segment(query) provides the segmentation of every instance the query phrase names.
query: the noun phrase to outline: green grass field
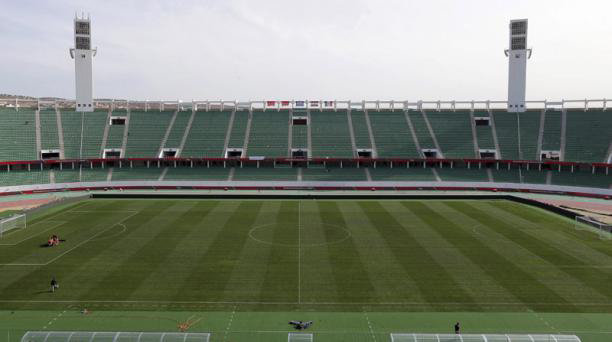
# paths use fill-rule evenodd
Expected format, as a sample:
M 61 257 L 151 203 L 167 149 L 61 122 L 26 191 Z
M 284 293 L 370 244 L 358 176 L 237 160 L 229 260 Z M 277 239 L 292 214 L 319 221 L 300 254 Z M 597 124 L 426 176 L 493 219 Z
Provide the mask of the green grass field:
M 24 330 L 141 330 L 176 331 L 178 323 L 197 316 L 193 331 L 212 331 L 214 341 L 287 341 L 288 319 L 315 320 L 312 330 L 320 341 L 387 341 L 389 332 L 448 332 L 455 320 L 461 320 L 465 333 L 551 333 L 555 332 L 576 333 L 587 342 L 612 341 L 612 243 L 587 230 L 576 230 L 573 222 L 539 209 L 503 200 L 427 200 L 423 201 L 369 200 L 360 201 L 338 200 L 112 200 L 94 199 L 47 212 L 31 219 L 27 229 L 12 231 L 0 241 L 0 340 L 17 341 Z M 52 233 L 68 240 L 55 248 L 40 247 Z M 57 293 L 49 293 L 49 280 L 55 275 L 61 286 Z M 93 311 L 88 316 L 78 313 L 84 307 Z

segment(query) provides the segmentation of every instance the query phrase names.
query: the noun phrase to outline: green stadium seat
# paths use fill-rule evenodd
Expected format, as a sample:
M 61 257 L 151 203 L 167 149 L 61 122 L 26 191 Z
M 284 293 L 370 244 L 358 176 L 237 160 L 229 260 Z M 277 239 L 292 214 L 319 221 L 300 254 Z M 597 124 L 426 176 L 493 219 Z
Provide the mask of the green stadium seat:
M 352 158 L 354 154 L 351 142 L 347 116 L 346 111 L 311 111 L 310 117 L 312 148 L 311 155 L 316 158 L 326 157 L 347 158 Z
M 288 112 L 284 111 L 269 110 L 267 111 L 254 111 L 252 115 L 252 119 L 247 152 L 248 156 L 283 157 L 288 156 L 288 142 L 289 116 Z
M 224 156 L 224 144 L 231 112 L 227 111 L 213 111 L 203 112 L 197 111 L 184 147 L 183 151 L 180 152 L 181 157 L 214 157 L 218 158 Z
M 150 111 L 146 112 L 140 111 L 131 111 L 130 116 L 130 122 L 125 156 L 129 158 L 154 158 L 158 157 L 159 150 L 169 124 L 173 116 L 174 112 L 168 112 Z
M 351 110 L 351 116 L 353 128 L 355 139 L 356 149 L 369 149 L 373 147 L 371 143 L 366 121 L 365 112 L 360 110 Z
M 379 157 L 401 157 L 416 158 L 420 156 L 419 152 L 416 148 L 413 137 L 410 131 L 403 111 L 368 111 L 368 113 Z
M 571 161 L 596 162 L 606 162 L 607 155 L 611 140 L 612 124 L 612 110 L 604 111 L 600 109 L 591 109 L 587 111 L 567 110 L 567 116 L 566 135 L 565 154 L 564 159 Z
M 250 181 L 297 181 L 297 169 L 287 168 L 278 168 L 262 167 L 258 168 L 254 167 L 236 167 L 234 173 L 233 180 L 238 181 L 243 181 L 241 180 Z
M 437 181 L 431 168 L 412 167 L 408 168 L 403 167 L 385 168 L 377 167 L 379 168 L 368 168 L 373 181 L 432 181 L 430 182 Z
M 13 109 L 0 109 L 0 160 L 36 160 L 40 158 L 36 153 L 36 138 L 35 115 L 34 110 L 28 109 L 21 109 L 17 111 Z
M 39 114 L 40 118 L 41 142 L 41 149 L 45 150 L 54 149 L 59 149 L 60 147 L 58 134 L 57 117 L 56 111 L 53 109 L 44 109 L 46 110 L 41 110 Z
M 474 158 L 475 154 L 470 117 L 470 113 L 466 111 L 458 111 L 454 112 L 450 111 L 427 111 L 427 116 L 443 154 L 445 158 Z
M 214 167 L 209 168 L 203 167 L 195 167 L 193 168 L 169 168 L 163 180 L 175 180 L 198 181 L 198 180 L 205 181 L 226 181 L 228 178 L 230 168 Z

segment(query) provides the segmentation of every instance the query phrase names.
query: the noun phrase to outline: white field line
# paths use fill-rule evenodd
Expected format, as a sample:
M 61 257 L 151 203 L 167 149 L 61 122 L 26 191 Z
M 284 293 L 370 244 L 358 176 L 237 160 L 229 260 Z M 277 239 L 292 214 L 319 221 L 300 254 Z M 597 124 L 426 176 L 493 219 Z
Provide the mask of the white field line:
M 52 220 L 52 219 L 61 214 L 64 214 L 68 212 L 71 212 L 73 209 L 67 211 L 61 210 L 58 212 L 52 215 L 41 220 L 35 222 L 31 224 L 29 224 L 30 226 L 35 225 L 46 222 L 62 222 L 64 221 L 60 221 Z M 81 206 L 87 202 L 81 202 L 74 206 L 74 208 L 79 208 L 77 207 Z M 4 245 L 5 244 L 0 244 L 0 245 Z
M 93 212 L 97 212 L 97 210 L 77 210 L 75 209 L 87 203 L 84 201 L 74 206 L 74 208 L 66 211 L 62 210 L 48 217 L 31 224 L 29 226 L 37 225 L 42 223 L 55 222 L 62 222 L 62 224 L 68 222 L 68 221 L 53 220 L 57 215 L 74 212 L 80 213 L 78 212 L 86 213 Z M 29 238 L 20 241 L 14 244 L 0 244 L 0 246 L 12 246 L 16 245 L 33 237 L 37 235 L 34 235 Z M 134 210 L 127 211 L 123 211 L 119 210 L 117 211 L 99 211 L 102 212 L 139 212 Z M 49 228 L 35 234 L 43 233 L 58 226 L 56 226 Z
M 366 310 L 363 307 L 363 312 L 367 322 L 369 330 L 374 342 L 376 342 L 376 336 L 373 330 L 372 325 Z
M 232 324 L 235 316 L 236 310 L 236 306 L 234 306 L 233 310 L 230 317 L 229 321 L 224 333 L 223 341 L 226 341 Z
M 10 244 L 6 243 L 1 243 L 0 246 L 13 246 L 17 245 L 34 237 L 40 234 L 48 231 L 55 228 L 68 222 L 69 221 L 63 221 L 47 220 L 49 221 L 45 221 L 45 223 L 54 222 L 55 224 L 44 230 L 35 232 L 34 235 L 25 238 L 15 243 Z M 36 225 L 43 222 L 44 221 L 38 221 L 31 225 Z M 26 230 L 29 228 L 25 228 Z
M 416 302 L 383 302 L 379 303 L 359 302 L 346 303 L 338 302 L 271 302 L 249 301 L 165 301 L 143 300 L 0 300 L 0 303 L 91 303 L 144 304 L 196 304 L 227 305 L 295 305 L 299 304 L 306 305 L 325 305 L 366 306 L 431 306 L 460 305 L 464 306 L 475 305 L 484 306 L 488 305 L 511 306 L 539 305 L 580 306 L 590 306 L 594 307 L 603 306 L 612 306 L 612 301 L 605 303 L 587 303 L 533 302 L 526 302 L 522 303 L 516 302 L 495 302 L 477 303 L 473 304 L 461 302 L 438 302 L 434 303 Z
M 112 213 L 117 212 L 115 213 L 130 212 L 128 213 L 136 212 L 140 212 L 137 210 L 71 210 L 68 212 L 85 213 L 99 212 L 108 213 Z
M 538 319 L 544 323 L 548 328 L 552 330 L 556 333 L 559 333 L 558 329 L 557 329 L 540 315 L 536 312 L 532 310 L 527 310 L 531 313 Z
M 48 326 L 51 325 L 65 313 L 66 313 L 66 310 L 65 310 L 61 312 L 47 323 L 44 327 L 43 325 L 43 330 L 47 329 Z
M 301 301 L 301 201 L 298 201 L 298 303 L 302 302 Z
M 73 247 L 58 255 L 45 263 L 18 263 L 0 264 L 0 266 L 45 266 L 50 264 L 67 254 L 86 243 L 90 241 L 101 234 L 113 228 L 118 225 L 122 224 L 124 220 L 125 221 L 138 213 L 137 210 L 130 215 L 111 225 L 105 229 L 100 231 L 87 239 L 79 243 Z
M 288 333 L 295 332 L 295 330 L 235 330 L 232 332 L 237 333 L 281 333 L 285 334 Z M 356 332 L 352 330 L 317 330 L 316 333 L 321 334 L 368 334 L 365 332 Z M 561 333 L 566 334 L 586 333 L 599 334 L 612 334 L 612 331 L 561 331 Z M 521 331 L 521 334 L 541 334 L 541 331 Z M 394 330 L 387 331 L 379 330 L 379 333 L 389 334 L 394 333 L 398 331 Z M 208 332 L 215 333 L 222 333 L 223 331 L 212 330 L 208 330 Z

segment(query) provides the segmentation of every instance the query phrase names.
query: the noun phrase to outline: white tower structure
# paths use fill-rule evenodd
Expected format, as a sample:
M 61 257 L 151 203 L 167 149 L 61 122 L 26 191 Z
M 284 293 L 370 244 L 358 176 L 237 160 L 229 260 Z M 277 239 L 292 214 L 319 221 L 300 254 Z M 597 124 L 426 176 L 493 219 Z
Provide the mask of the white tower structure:
M 70 55 L 75 61 L 75 76 L 76 98 L 76 111 L 89 112 L 94 111 L 93 96 L 92 59 L 96 54 L 97 50 L 91 48 L 91 22 L 89 16 L 85 16 L 79 17 L 75 15 L 74 24 L 74 48 L 70 48 Z
M 528 19 L 510 20 L 509 45 L 509 49 L 504 51 L 509 60 L 508 91 L 508 111 L 515 112 L 524 112 L 526 109 L 525 103 L 526 87 L 526 73 L 527 61 L 531 56 L 532 49 L 527 49 L 527 39 Z

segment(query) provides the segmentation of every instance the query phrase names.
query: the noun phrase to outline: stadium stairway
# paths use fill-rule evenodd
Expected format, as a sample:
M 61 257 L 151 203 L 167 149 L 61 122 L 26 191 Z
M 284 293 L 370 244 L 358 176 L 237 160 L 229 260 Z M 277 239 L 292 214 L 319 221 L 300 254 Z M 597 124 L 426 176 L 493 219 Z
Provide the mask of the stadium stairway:
M 179 149 L 183 138 L 186 134 L 186 129 L 192 113 L 191 111 L 179 111 L 176 113 L 176 117 L 173 124 L 168 133 L 166 141 L 162 148 L 170 148 Z
M 516 160 L 520 159 L 519 143 L 518 122 L 518 114 L 504 111 L 492 111 L 491 116 L 495 123 L 495 131 L 499 144 L 499 159 L 511 159 Z
M 427 111 L 426 114 L 431 125 L 434 133 L 445 158 L 475 158 L 475 148 L 473 140 L 470 116 L 469 111 Z
M 130 116 L 130 122 L 125 156 L 129 158 L 134 158 L 157 157 L 159 150 L 160 142 L 162 142 L 167 129 L 175 112 L 164 112 L 152 111 L 148 112 L 140 111 L 131 111 Z
M 476 133 L 477 139 L 477 146 L 479 149 L 498 150 L 494 139 L 493 130 L 491 123 L 488 125 L 474 125 Z M 474 113 L 473 117 L 476 118 L 483 117 L 489 117 L 488 113 L 485 115 L 481 112 L 477 113 Z
M 312 147 L 311 155 L 316 158 L 332 157 L 341 158 L 352 158 L 354 154 L 351 142 L 347 116 L 345 111 L 314 111 L 310 110 L 310 119 Z
M 541 150 L 548 151 L 561 151 L 561 139 L 562 115 L 561 111 L 551 110 L 547 110 L 544 115 L 545 119 L 544 118 L 543 136 Z
M 108 149 L 121 149 L 123 146 L 125 130 L 129 130 L 129 122 L 130 121 L 126 120 L 125 125 L 114 125 L 107 122 L 108 128 L 108 132 L 106 142 L 103 148 Z M 113 111 L 112 116 L 122 116 L 127 118 L 130 112 L 124 111 Z M 123 155 L 125 156 L 125 151 L 123 151 Z
M 231 112 L 227 111 L 213 111 L 203 112 L 197 111 L 195 115 L 191 128 L 186 139 L 185 144 L 181 152 L 181 157 L 221 157 L 224 153 L 223 149 Z
M 228 148 L 243 148 L 245 140 L 247 125 L 249 118 L 249 111 L 236 111 L 234 115 L 234 121 L 230 133 L 230 137 L 228 141 Z
M 415 111 L 411 110 L 406 112 L 408 120 L 410 121 L 413 126 L 416 139 L 418 142 L 421 149 L 438 149 L 438 147 L 434 141 L 428 126 L 421 111 Z
M 60 146 L 57 122 L 57 114 L 55 109 L 47 109 L 43 110 L 40 110 L 39 117 L 40 115 L 40 123 L 41 149 L 44 150 L 59 150 Z
M 377 151 L 379 157 L 396 157 L 419 158 L 421 153 L 417 149 L 414 138 L 410 131 L 403 111 L 369 111 L 368 114 L 370 119 L 373 135 L 376 142 Z
M 539 160 L 538 151 L 538 145 L 540 128 L 541 110 L 529 110 L 522 113 L 518 113 L 518 118 L 519 120 L 518 125 L 520 130 L 519 153 L 518 159 L 527 160 Z
M 40 159 L 37 149 L 61 149 L 65 159 L 101 157 L 104 148 L 125 148 L 124 157 L 158 157 L 163 141 L 166 148 L 183 148 L 179 157 L 223 157 L 225 152 L 225 146 L 233 148 L 248 148 L 247 154 L 253 156 L 262 155 L 270 157 L 287 156 L 290 147 L 301 148 L 310 147 L 312 157 L 353 157 L 356 149 L 376 148 L 379 157 L 421 158 L 421 149 L 440 148 L 445 158 L 474 158 L 474 144 L 468 112 L 430 111 L 426 113 L 435 136 L 431 135 L 426 117 L 417 111 L 369 111 L 352 110 L 350 126 L 347 110 L 302 112 L 310 117 L 309 126 L 289 125 L 287 111 L 255 111 L 255 118 L 250 122 L 248 110 L 236 111 L 231 129 L 229 123 L 231 112 L 210 111 L 204 112 L 179 111 L 170 127 L 174 111 L 132 111 L 126 126 L 109 125 L 108 110 L 100 110 L 90 113 L 80 113 L 65 109 L 59 110 L 60 118 L 54 109 L 33 110 L 2 108 L 0 112 L 0 161 Z M 474 112 L 474 117 L 491 116 L 496 126 L 478 126 L 474 128 L 478 148 L 499 149 L 501 159 L 539 159 L 538 150 L 561 150 L 563 160 L 585 162 L 606 162 L 610 152 L 612 123 L 612 112 L 599 109 L 561 111 L 549 110 L 542 116 L 542 110 L 532 110 L 518 114 L 499 110 Z M 129 115 L 125 110 L 114 110 L 112 116 Z M 350 128 L 352 124 L 354 134 L 351 140 Z M 371 126 L 371 136 L 368 127 L 368 116 Z M 193 116 L 191 129 L 188 124 Z
M 292 129 L 291 142 L 291 148 L 298 149 L 308 149 L 308 141 L 307 137 L 308 133 L 308 125 L 291 125 Z
M 354 133 L 355 145 L 357 149 L 372 149 L 372 145 L 368 128 L 364 111 L 358 110 L 351 110 L 351 119 Z
M 288 140 L 289 118 L 287 112 L 283 111 L 269 110 L 267 111 L 253 111 L 252 116 L 248 144 L 247 155 L 252 156 L 281 157 L 287 156 L 288 146 Z

